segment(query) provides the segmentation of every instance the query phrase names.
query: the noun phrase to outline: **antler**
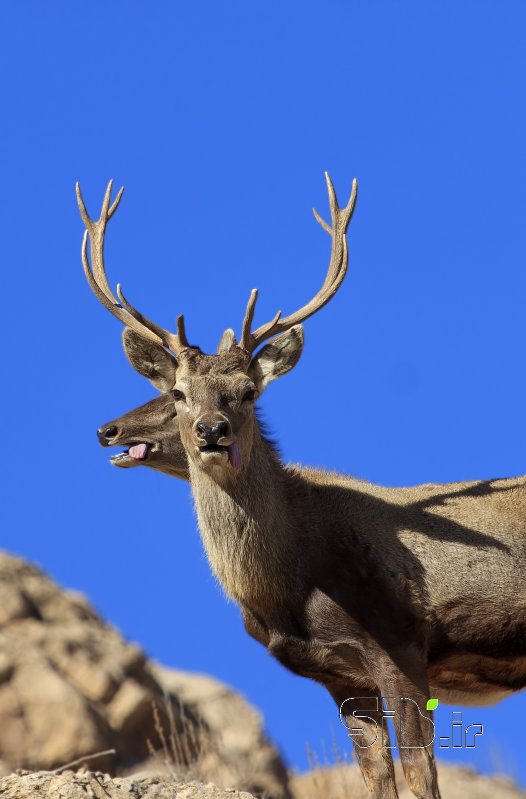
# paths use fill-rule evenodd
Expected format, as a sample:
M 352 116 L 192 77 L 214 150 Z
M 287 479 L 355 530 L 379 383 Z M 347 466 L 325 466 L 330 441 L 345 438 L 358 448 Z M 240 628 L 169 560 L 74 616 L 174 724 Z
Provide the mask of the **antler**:
M 76 183 L 76 194 L 81 217 L 86 227 L 82 243 L 81 255 L 85 275 L 93 292 L 100 302 L 115 316 L 128 327 L 132 329 L 142 337 L 168 348 L 178 355 L 189 346 L 186 336 L 183 316 L 177 317 L 177 334 L 172 333 L 154 323 L 132 306 L 125 298 L 118 283 L 117 292 L 120 302 L 113 295 L 107 279 L 104 262 L 104 243 L 107 224 L 117 209 L 124 190 L 123 186 L 110 206 L 110 201 L 113 182 L 110 179 L 105 193 L 99 218 L 97 222 L 90 218 L 83 199 L 79 183 Z M 87 249 L 88 237 L 90 243 L 91 265 L 88 259 Z
M 357 197 L 357 180 L 353 179 L 351 195 L 347 206 L 343 209 L 339 208 L 334 187 L 327 171 L 325 175 L 328 190 L 331 218 L 331 225 L 327 224 L 320 216 L 317 211 L 313 209 L 314 216 L 321 226 L 331 235 L 332 245 L 329 266 L 324 283 L 316 295 L 303 307 L 289 316 L 282 318 L 279 310 L 271 321 L 250 332 L 258 293 L 257 289 L 253 289 L 249 298 L 242 326 L 242 333 L 239 346 L 251 353 L 265 340 L 287 330 L 306 319 L 328 303 L 339 288 L 346 274 L 348 262 L 348 253 L 346 237 L 347 228 L 354 211 Z

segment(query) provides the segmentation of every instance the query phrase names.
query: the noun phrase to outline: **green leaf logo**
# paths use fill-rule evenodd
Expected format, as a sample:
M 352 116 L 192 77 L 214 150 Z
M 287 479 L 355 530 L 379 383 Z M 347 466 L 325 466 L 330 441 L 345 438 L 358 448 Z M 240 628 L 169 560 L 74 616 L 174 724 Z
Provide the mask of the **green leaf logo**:
M 437 698 L 431 698 L 427 701 L 426 706 L 426 710 L 431 711 L 435 710 L 438 707 L 439 701 Z

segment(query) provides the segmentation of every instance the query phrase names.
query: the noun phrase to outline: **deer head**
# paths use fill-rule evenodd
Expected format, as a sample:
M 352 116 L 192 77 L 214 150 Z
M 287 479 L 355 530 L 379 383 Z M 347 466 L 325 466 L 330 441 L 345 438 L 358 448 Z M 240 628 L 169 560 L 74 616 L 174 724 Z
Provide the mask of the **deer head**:
M 189 479 L 186 453 L 180 437 L 177 416 L 172 395 L 163 394 L 129 412 L 102 425 L 97 432 L 100 444 L 105 447 L 119 446 L 126 449 L 110 457 L 111 464 L 121 468 L 129 468 L 144 465 L 172 476 L 187 480 Z
M 303 344 L 302 322 L 329 302 L 340 286 L 346 273 L 348 261 L 346 231 L 354 210 L 357 196 L 357 184 L 355 180 L 347 207 L 340 209 L 331 180 L 326 174 L 331 216 L 331 226 L 314 211 L 316 219 L 332 238 L 331 256 L 325 281 L 315 296 L 303 307 L 284 318 L 280 311 L 268 322 L 252 331 L 257 289 L 251 292 L 243 320 L 239 343 L 231 330 L 224 335 L 218 353 L 210 356 L 188 342 L 183 316 L 177 317 L 177 331 L 172 333 L 152 322 L 129 303 L 118 284 L 116 298 L 110 289 L 104 263 L 104 241 L 107 224 L 119 205 L 123 188 L 110 205 L 112 182 L 108 183 L 99 220 L 94 222 L 88 214 L 77 183 L 77 195 L 80 212 L 86 229 L 82 244 L 82 262 L 88 283 L 101 303 L 126 326 L 123 336 L 124 349 L 131 365 L 160 391 L 171 392 L 178 419 L 181 438 L 190 464 L 209 473 L 222 482 L 233 479 L 249 463 L 256 422 L 254 403 L 270 382 L 291 370 L 300 357 Z M 91 262 L 88 258 L 88 239 L 90 244 Z
M 102 425 L 97 431 L 98 442 L 104 447 L 120 447 L 125 449 L 110 457 L 110 463 L 120 468 L 132 468 L 142 465 L 184 480 L 189 481 L 188 463 L 185 449 L 181 440 L 176 410 L 171 393 L 166 393 Z M 232 330 L 226 330 L 219 344 L 218 353 L 231 346 L 233 335 Z M 132 345 L 136 334 L 128 330 L 127 335 L 128 343 Z

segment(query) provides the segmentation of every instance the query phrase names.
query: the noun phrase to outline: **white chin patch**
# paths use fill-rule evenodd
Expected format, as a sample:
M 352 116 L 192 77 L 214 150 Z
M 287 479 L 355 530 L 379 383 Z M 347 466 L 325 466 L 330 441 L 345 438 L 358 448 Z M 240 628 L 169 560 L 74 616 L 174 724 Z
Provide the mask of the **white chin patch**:
M 228 453 L 226 447 L 222 450 L 214 450 L 210 451 L 206 450 L 201 450 L 200 453 L 201 457 L 205 462 L 210 463 L 220 463 L 226 460 Z

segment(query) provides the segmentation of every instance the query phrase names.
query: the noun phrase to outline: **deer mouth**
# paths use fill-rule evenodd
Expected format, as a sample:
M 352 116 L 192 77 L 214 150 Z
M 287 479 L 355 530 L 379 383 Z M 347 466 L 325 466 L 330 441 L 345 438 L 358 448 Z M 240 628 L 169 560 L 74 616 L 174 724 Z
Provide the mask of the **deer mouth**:
M 210 445 L 199 446 L 199 450 L 202 454 L 215 453 L 219 453 L 224 454 L 228 452 L 228 447 L 223 445 L 215 444 L 208 444 Z
M 157 450 L 158 446 L 146 442 L 132 443 L 125 451 L 110 456 L 110 461 L 112 465 L 127 468 L 137 466 L 147 461 L 151 453 Z
M 226 456 L 231 467 L 237 472 L 241 467 L 241 454 L 238 446 L 236 442 L 232 442 L 230 445 L 210 444 L 198 447 L 199 453 L 204 460 L 217 461 L 218 458 L 222 459 Z

